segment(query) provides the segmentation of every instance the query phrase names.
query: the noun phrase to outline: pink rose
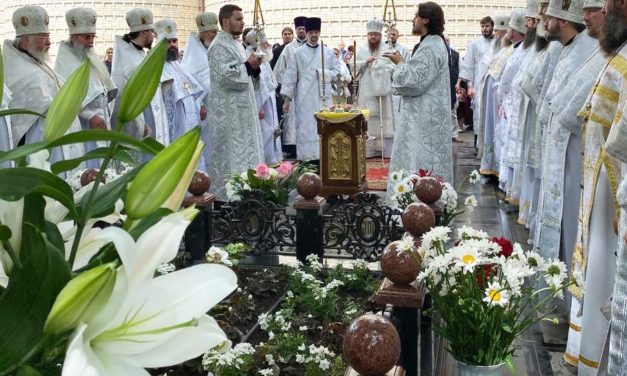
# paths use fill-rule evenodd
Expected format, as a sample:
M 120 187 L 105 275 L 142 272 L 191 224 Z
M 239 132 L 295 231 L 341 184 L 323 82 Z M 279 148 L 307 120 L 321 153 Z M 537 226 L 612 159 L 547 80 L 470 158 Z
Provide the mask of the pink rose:
M 270 176 L 270 170 L 268 166 L 265 164 L 261 163 L 257 165 L 255 169 L 256 173 L 253 175 L 260 179 L 265 180 L 269 178 Z
M 292 171 L 293 167 L 292 163 L 288 161 L 282 161 L 277 170 L 279 174 L 280 175 L 278 176 L 282 178 L 287 176 L 290 175 L 291 171 Z

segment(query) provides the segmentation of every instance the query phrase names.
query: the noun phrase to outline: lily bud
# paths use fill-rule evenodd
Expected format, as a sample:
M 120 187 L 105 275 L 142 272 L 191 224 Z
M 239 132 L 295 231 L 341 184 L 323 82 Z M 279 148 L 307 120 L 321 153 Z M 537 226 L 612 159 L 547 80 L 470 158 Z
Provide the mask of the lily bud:
M 112 262 L 107 264 L 101 265 L 80 274 L 69 282 L 58 295 L 47 319 L 44 328 L 44 333 L 48 335 L 54 335 L 63 333 L 76 327 L 82 322 L 88 321 L 101 311 L 108 301 L 115 285 L 117 270 L 117 262 Z
M 89 86 L 90 62 L 85 60 L 72 74 L 60 89 L 52 101 L 48 110 L 44 126 L 43 137 L 44 141 L 52 141 L 64 135 L 78 115 Z
M 194 154 L 177 186 L 168 199 L 164 203 L 161 207 L 167 208 L 173 211 L 177 211 L 181 205 L 188 189 L 196 168 L 205 144 L 201 141 L 199 141 L 194 152 Z
M 192 160 L 197 153 L 200 129 L 195 127 L 160 152 L 144 166 L 132 183 L 128 191 L 125 207 L 125 211 L 130 219 L 139 219 L 148 216 L 165 203 L 181 182 Z

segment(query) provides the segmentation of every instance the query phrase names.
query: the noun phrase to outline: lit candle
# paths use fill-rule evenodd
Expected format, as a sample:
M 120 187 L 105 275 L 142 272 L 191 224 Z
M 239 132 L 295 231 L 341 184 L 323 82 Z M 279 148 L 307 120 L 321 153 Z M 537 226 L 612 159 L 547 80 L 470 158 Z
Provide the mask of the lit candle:
M 354 39 L 353 44 L 353 79 L 354 81 L 357 77 L 356 58 L 357 51 L 356 50 L 356 42 Z
M 325 80 L 324 56 L 324 44 L 322 40 L 321 41 L 321 56 L 322 76 L 322 85 L 323 97 L 326 95 L 325 90 L 326 85 Z M 324 97 L 323 100 L 324 102 Z

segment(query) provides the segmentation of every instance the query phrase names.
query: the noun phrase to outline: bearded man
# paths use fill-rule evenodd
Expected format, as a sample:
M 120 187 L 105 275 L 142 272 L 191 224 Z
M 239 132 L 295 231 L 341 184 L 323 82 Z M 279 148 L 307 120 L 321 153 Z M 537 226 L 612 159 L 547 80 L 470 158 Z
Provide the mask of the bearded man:
M 196 16 L 196 21 L 198 32 L 193 32 L 188 36 L 186 51 L 182 59 L 182 67 L 187 70 L 202 87 L 205 92 L 200 111 L 201 138 L 205 145 L 203 152 L 203 156 L 205 164 L 201 169 L 207 171 L 208 167 L 211 147 L 210 132 L 208 121 L 209 101 L 211 90 L 210 73 L 207 56 L 207 51 L 218 32 L 218 18 L 216 14 L 211 12 L 205 12 Z
M 159 41 L 164 40 L 167 45 L 166 61 L 161 79 L 163 97 L 167 115 L 169 138 L 172 142 L 201 123 L 201 115 L 206 115 L 206 110 L 203 110 L 202 101 L 204 94 L 203 88 L 181 64 L 179 60 L 177 25 L 173 20 L 166 19 L 155 22 L 155 30 Z M 201 157 L 201 166 L 204 167 L 204 161 Z
M 273 52 L 271 47 L 263 30 L 258 31 L 253 29 L 245 36 L 249 45 L 247 48 L 247 54 L 258 54 L 261 58 L 262 63 L 260 67 L 261 71 L 259 77 L 253 80 L 259 120 L 262 134 L 264 149 L 264 156 L 266 164 L 271 165 L 275 165 L 283 160 L 283 154 L 281 146 L 280 132 L 275 90 L 277 89 L 278 85 L 270 64 L 273 58 Z
M 108 104 L 116 98 L 117 90 L 110 78 L 107 68 L 93 49 L 96 36 L 96 27 L 97 13 L 91 8 L 75 8 L 66 12 L 66 21 L 69 29 L 70 39 L 60 43 L 58 55 L 55 64 L 55 71 L 62 77 L 67 80 L 71 75 L 84 61 L 88 60 L 90 64 L 90 74 L 88 92 L 82 104 L 79 119 L 83 130 L 94 129 L 111 129 L 111 111 Z M 86 142 L 85 147 L 86 152 L 97 148 L 106 146 L 107 142 Z M 98 158 L 86 161 L 87 168 L 98 168 L 101 162 Z
M 382 41 L 383 22 L 375 18 L 366 23 L 368 43 L 358 48 L 356 59 L 357 70 L 356 74 L 359 80 L 358 104 L 360 108 L 365 108 L 369 110 L 368 133 L 376 138 L 369 141 L 366 145 L 366 157 L 382 156 L 388 159 L 391 155 L 394 138 L 394 123 L 392 93 L 392 76 L 395 66 L 385 55 L 387 47 Z
M 130 77 L 147 55 L 146 51 L 151 49 L 154 38 L 153 14 L 150 10 L 142 8 L 136 8 L 127 12 L 126 19 L 130 32 L 121 37 L 116 35 L 114 46 L 114 53 L 112 67 L 112 79 L 120 92 L 116 101 L 116 108 L 112 122 L 114 127 L 117 122 L 116 115 L 122 93 Z M 129 135 L 139 138 L 149 135 L 153 136 L 156 140 L 165 145 L 170 143 L 167 125 L 167 116 L 160 85 L 148 107 L 136 118 L 124 125 L 124 131 Z M 144 159 L 149 159 L 149 156 L 144 156 Z
M 13 14 L 13 23 L 16 33 L 16 39 L 4 41 L 4 72 L 5 82 L 12 95 L 8 108 L 13 109 L 28 109 L 45 115 L 54 97 L 64 82 L 63 78 L 54 72 L 49 63 L 50 36 L 48 27 L 49 19 L 47 12 L 39 6 L 26 6 L 17 9 Z M 19 145 L 42 141 L 45 119 L 31 115 L 12 115 L 11 120 L 11 128 L 14 147 Z M 84 154 L 83 144 L 72 144 L 52 149 L 50 155 L 50 161 L 54 162 L 66 159 L 78 158 Z M 66 133 L 80 131 L 80 124 L 76 119 Z

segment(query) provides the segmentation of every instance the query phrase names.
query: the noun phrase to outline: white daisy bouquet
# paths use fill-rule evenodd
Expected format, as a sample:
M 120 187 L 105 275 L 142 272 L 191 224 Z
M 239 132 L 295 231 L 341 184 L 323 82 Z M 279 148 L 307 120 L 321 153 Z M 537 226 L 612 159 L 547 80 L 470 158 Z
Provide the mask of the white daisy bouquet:
M 448 182 L 442 182 L 442 195 L 439 201 L 445 209 L 440 224 L 444 226 L 450 225 L 455 217 L 462 214 L 467 210 L 472 210 L 478 205 L 475 195 L 470 195 L 465 198 L 462 205 L 459 201 L 457 192 L 465 182 L 467 179 L 470 184 L 475 184 L 479 182 L 481 178 L 480 173 L 476 170 L 474 170 L 461 181 L 456 189 Z
M 396 209 L 403 211 L 410 204 L 417 201 L 417 198 L 413 191 L 416 180 L 419 178 L 419 175 L 414 173 L 411 174 L 403 170 L 402 170 L 392 172 L 389 176 L 390 181 L 391 180 L 394 192 L 390 199 L 390 206 Z
M 543 259 L 537 252 L 525 252 L 519 244 L 514 244 L 503 238 L 489 238 L 485 232 L 466 227 L 460 228 L 454 247 L 446 248 L 451 230 L 447 227 L 436 227 L 423 236 L 419 252 L 422 259 L 423 270 L 417 278 L 423 282 L 432 299 L 430 314 L 433 318 L 434 330 L 449 342 L 449 351 L 455 359 L 467 364 L 488 366 L 506 362 L 513 352 L 512 343 L 516 337 L 532 325 L 546 316 L 538 316 L 538 312 L 545 312 L 544 307 L 554 297 L 563 298 L 563 290 L 568 286 L 566 265 L 560 261 Z M 544 280 L 546 288 L 538 288 L 540 280 Z

